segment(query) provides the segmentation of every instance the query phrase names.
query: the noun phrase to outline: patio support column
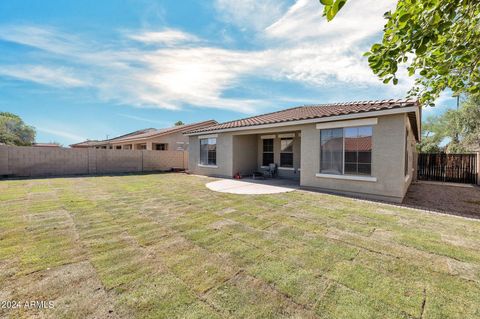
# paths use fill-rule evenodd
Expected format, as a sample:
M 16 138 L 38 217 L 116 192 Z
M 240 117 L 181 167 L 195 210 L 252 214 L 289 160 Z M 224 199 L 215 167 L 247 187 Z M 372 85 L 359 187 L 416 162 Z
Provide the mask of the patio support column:
M 478 152 L 477 153 L 477 185 L 480 185 L 480 151 Z

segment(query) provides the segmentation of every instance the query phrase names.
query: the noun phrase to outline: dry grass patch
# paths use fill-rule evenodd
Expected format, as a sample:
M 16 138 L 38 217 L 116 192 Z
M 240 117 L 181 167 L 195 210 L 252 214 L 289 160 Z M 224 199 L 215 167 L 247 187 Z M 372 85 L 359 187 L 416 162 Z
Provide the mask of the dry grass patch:
M 211 179 L 179 174 L 93 177 L 0 181 L 0 298 L 4 300 L 53 300 L 56 308 L 47 310 L 0 310 L 0 317 L 41 318 L 473 318 L 480 317 L 480 222 L 329 195 L 297 191 L 285 194 L 250 196 L 214 193 L 203 185 Z

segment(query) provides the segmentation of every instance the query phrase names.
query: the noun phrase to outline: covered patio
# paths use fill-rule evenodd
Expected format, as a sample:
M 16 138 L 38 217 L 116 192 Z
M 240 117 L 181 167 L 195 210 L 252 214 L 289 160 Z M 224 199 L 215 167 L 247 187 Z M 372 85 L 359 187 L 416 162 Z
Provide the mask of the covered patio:
M 252 134 L 243 134 L 233 135 L 233 173 L 234 177 L 238 173 L 244 177 L 251 177 L 252 173 L 256 172 L 266 174 L 271 169 L 271 164 L 276 168 L 274 177 L 278 178 L 296 180 L 300 179 L 301 140 L 301 133 L 298 129 L 294 131 L 280 132 L 271 132 Z

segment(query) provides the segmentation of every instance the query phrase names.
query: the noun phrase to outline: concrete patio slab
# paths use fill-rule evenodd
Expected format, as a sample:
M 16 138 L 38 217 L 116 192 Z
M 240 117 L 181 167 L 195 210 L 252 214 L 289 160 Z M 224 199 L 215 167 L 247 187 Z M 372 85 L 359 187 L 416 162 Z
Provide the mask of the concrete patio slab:
M 290 192 L 300 188 L 297 182 L 290 180 L 279 179 L 265 180 L 257 180 L 249 179 L 243 180 L 224 179 L 212 182 L 206 184 L 206 187 L 214 191 L 235 194 L 247 194 L 251 195 L 260 194 L 272 194 Z

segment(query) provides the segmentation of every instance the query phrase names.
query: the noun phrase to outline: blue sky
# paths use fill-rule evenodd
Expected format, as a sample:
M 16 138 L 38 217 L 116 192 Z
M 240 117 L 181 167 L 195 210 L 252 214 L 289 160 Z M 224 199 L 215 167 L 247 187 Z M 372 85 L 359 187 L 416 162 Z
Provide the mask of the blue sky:
M 56 141 L 66 145 L 86 139 L 101 139 L 148 127 L 168 127 L 178 120 L 190 122 L 214 119 L 220 122 L 304 104 L 380 99 L 403 98 L 413 81 L 402 70 L 399 86 L 385 85 L 375 78 L 362 55 L 372 43 L 380 40 L 384 12 L 394 7 L 394 1 L 358 0 L 349 2 L 332 23 L 327 23 L 321 15 L 321 8 L 317 0 L 167 0 L 157 1 L 135 0 L 84 0 L 80 1 L 50 0 L 2 0 L 0 4 L 0 110 L 16 113 L 37 128 L 37 141 L 44 142 Z M 425 110 L 424 115 L 437 114 L 456 104 L 446 92 L 439 100 L 436 108 Z

